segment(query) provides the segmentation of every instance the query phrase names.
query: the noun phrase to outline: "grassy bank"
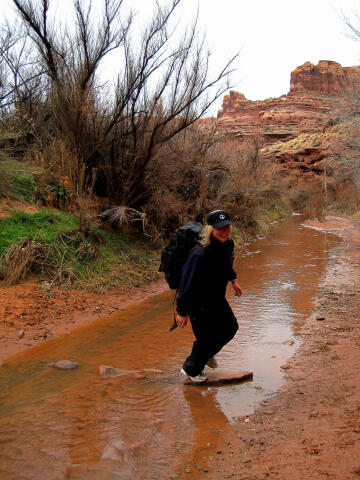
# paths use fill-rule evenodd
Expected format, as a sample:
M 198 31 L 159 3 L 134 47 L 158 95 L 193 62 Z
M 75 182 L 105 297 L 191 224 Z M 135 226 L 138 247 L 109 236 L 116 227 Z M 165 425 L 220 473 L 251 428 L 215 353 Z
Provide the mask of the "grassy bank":
M 0 162 L 0 199 L 14 200 L 15 210 L 2 212 L 6 216 L 0 220 L 0 279 L 6 284 L 13 284 L 32 278 L 43 279 L 61 286 L 101 291 L 113 286 L 118 287 L 125 286 L 138 287 L 152 280 L 163 277 L 158 272 L 160 257 L 159 248 L 152 247 L 141 234 L 127 233 L 120 230 L 111 231 L 92 224 L 84 234 L 79 228 L 78 216 L 56 209 L 43 208 L 33 214 L 18 210 L 18 200 L 24 205 L 36 210 L 35 203 L 48 204 L 43 193 L 51 193 L 56 186 L 43 183 L 42 178 L 32 172 L 26 163 L 8 158 Z M 254 236 L 268 234 L 272 222 L 288 217 L 292 213 L 286 204 L 279 202 L 272 203 L 271 207 L 259 206 L 239 218 L 234 226 L 233 235 L 238 252 L 244 243 Z
M 24 162 L 20 162 L 10 157 L 0 158 L 0 198 L 8 198 L 14 200 L 20 200 L 28 202 L 33 202 L 35 195 L 36 184 L 34 176 L 32 172 Z
M 139 235 L 117 231 L 113 232 L 92 225 L 85 235 L 78 228 L 78 218 L 74 215 L 56 210 L 45 209 L 36 213 L 14 212 L 9 216 L 0 220 L 0 277 L 7 285 L 23 281 L 29 277 L 42 278 L 65 287 L 83 288 L 91 290 L 100 291 L 112 286 L 126 286 L 138 287 L 150 281 L 161 277 L 158 272 L 160 252 L 152 247 Z M 255 233 L 268 234 L 271 222 L 287 217 L 290 212 L 281 204 L 269 210 L 264 209 L 258 212 L 255 230 L 247 233 L 235 225 L 233 234 L 238 248 Z
M 37 276 L 62 285 L 98 290 L 113 286 L 131 285 L 135 287 L 158 277 L 157 273 L 159 258 L 158 251 L 150 249 L 146 243 L 133 234 L 107 231 L 97 227 L 91 227 L 85 235 L 78 230 L 78 217 L 59 211 L 46 209 L 34 214 L 16 212 L 0 221 L 0 275 L 6 283 L 11 284 L 21 281 L 31 276 Z
M 266 235 L 270 233 L 271 224 L 280 220 L 291 217 L 292 211 L 289 205 L 281 202 L 279 202 L 271 208 L 267 208 L 265 207 L 258 210 L 254 217 L 255 219 L 256 225 L 255 229 L 257 234 L 261 234 Z

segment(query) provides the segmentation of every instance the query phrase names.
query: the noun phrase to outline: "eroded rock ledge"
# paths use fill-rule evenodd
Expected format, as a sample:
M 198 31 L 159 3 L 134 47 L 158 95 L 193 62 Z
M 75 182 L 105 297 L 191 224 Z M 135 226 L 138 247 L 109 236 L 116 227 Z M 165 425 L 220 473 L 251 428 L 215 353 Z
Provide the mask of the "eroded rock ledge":
M 242 93 L 232 91 L 224 97 L 222 108 L 218 113 L 219 127 L 226 134 L 234 138 L 243 138 L 256 132 L 262 134 L 270 142 L 296 137 L 301 133 L 315 133 L 323 131 L 337 121 L 352 105 L 354 96 L 360 94 L 360 66 L 344 67 L 335 61 L 322 60 L 317 65 L 307 62 L 297 68 L 291 73 L 290 88 L 289 93 L 280 97 L 263 100 L 253 101 L 246 99 Z

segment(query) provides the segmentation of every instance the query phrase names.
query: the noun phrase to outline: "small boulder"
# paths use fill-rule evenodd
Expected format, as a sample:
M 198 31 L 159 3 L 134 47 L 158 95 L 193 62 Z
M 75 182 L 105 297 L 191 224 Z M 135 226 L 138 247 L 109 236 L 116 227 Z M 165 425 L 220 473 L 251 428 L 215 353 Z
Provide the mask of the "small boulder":
M 49 365 L 53 366 L 55 368 L 63 370 L 74 369 L 78 367 L 78 363 L 74 362 L 70 360 L 61 360 L 57 362 Z
M 19 330 L 16 335 L 18 335 L 16 336 L 20 339 L 24 337 L 25 333 L 25 331 L 23 330 Z

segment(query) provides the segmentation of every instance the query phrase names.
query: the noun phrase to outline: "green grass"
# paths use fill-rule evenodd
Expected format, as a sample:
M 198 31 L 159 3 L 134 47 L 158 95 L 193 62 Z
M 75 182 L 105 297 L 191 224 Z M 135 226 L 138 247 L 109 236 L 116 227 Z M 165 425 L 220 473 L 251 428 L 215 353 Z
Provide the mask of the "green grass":
M 33 200 L 35 188 L 35 181 L 32 173 L 25 164 L 10 158 L 0 159 L 0 197 L 26 201 L 29 202 Z
M 257 233 L 262 234 L 269 234 L 271 224 L 282 219 L 288 218 L 291 214 L 291 210 L 289 206 L 283 203 L 278 202 L 272 208 L 263 208 L 258 211 L 255 216 L 256 228 Z
M 0 255 L 3 255 L 9 246 L 21 240 L 29 240 L 36 238 L 42 243 L 48 243 L 54 240 L 59 233 L 73 230 L 77 227 L 78 223 L 77 217 L 61 212 L 49 210 L 44 210 L 40 212 L 32 214 L 22 212 L 15 212 L 10 216 L 5 218 L 0 221 Z
M 128 285 L 136 287 L 158 277 L 159 252 L 149 248 L 148 244 L 137 235 L 119 232 L 112 232 L 93 227 L 85 234 L 78 229 L 78 218 L 73 215 L 53 210 L 45 210 L 32 214 L 17 212 L 0 221 L 0 270 L 4 279 L 11 278 L 11 282 L 23 279 L 30 275 L 36 275 L 62 285 L 98 290 L 114 286 Z M 11 275 L 19 266 L 27 255 L 31 259 L 16 276 Z

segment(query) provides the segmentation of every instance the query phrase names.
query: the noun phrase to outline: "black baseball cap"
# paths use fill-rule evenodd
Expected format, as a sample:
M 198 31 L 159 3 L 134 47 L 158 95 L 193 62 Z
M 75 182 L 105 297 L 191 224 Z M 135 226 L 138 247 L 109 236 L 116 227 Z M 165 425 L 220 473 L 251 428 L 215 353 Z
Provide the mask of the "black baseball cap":
M 232 224 L 229 215 L 223 210 L 216 210 L 214 211 L 209 213 L 208 217 L 207 218 L 207 224 L 211 226 L 216 229 L 219 229 Z

